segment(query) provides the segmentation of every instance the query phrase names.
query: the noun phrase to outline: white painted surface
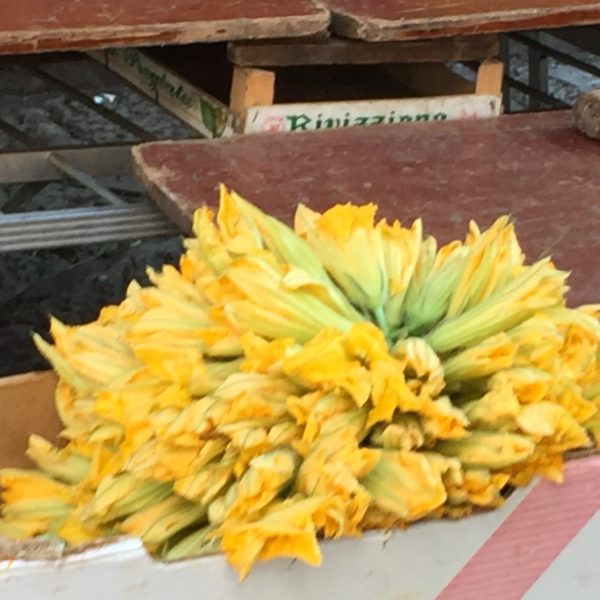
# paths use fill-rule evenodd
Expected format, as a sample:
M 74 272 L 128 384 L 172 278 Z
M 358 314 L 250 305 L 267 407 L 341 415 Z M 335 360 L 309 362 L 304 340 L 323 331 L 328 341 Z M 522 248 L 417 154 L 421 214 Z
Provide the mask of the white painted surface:
M 396 99 L 369 101 L 289 104 L 255 107 L 248 109 L 244 133 L 257 133 L 271 131 L 299 131 L 382 124 L 401 124 L 407 122 L 485 118 L 496 117 L 501 114 L 502 102 L 501 96 L 466 94 L 460 95 L 411 99 Z
M 524 596 L 522 600 L 600 600 L 600 568 L 599 564 L 600 542 L 600 510 L 571 541 Z
M 155 562 L 148 557 L 137 540 L 129 540 L 56 561 L 17 562 L 0 562 L 0 600 L 160 600 L 171 598 L 178 600 L 337 600 L 432 600 L 527 494 L 523 489 L 512 496 L 503 508 L 459 521 L 438 521 L 414 525 L 406 530 L 391 534 L 369 533 L 359 540 L 349 539 L 322 543 L 323 563 L 320 568 L 313 568 L 297 561 L 279 560 L 258 564 L 245 581 L 238 585 L 236 575 L 221 555 L 167 564 Z

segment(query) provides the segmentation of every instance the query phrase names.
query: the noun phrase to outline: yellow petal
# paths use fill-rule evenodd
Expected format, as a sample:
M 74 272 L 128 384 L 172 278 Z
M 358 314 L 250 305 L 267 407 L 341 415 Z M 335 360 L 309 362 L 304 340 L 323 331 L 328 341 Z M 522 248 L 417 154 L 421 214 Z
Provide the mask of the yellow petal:
M 450 383 L 461 380 L 485 377 L 513 366 L 516 352 L 513 344 L 505 333 L 500 333 L 485 340 L 479 344 L 459 353 L 444 361 L 443 366 L 445 380 Z
M 474 430 L 464 439 L 439 442 L 436 446 L 436 450 L 445 455 L 458 458 L 465 466 L 478 468 L 479 467 L 497 469 L 506 467 L 523 462 L 535 452 L 535 443 L 525 436 L 511 433 L 480 431 Z
M 444 503 L 446 499 L 446 492 L 440 474 L 423 455 L 415 452 L 399 451 L 382 451 L 381 457 L 376 465 L 366 476 L 362 478 L 361 482 L 370 493 L 376 506 L 383 510 L 391 513 L 405 521 L 412 521 L 423 517 Z
M 214 533 L 221 536 L 221 547 L 229 562 L 238 570 L 241 580 L 245 577 L 258 557 L 271 558 L 282 556 L 303 560 L 312 565 L 320 564 L 321 556 L 316 536 L 314 521 L 322 519 L 321 514 L 328 503 L 324 498 L 303 498 L 299 496 L 274 504 L 260 519 L 247 523 L 236 523 L 224 524 Z
M 370 390 L 370 382 L 368 373 L 359 361 L 352 359 L 347 353 L 344 346 L 344 339 L 338 330 L 329 328 L 323 330 L 313 339 L 300 348 L 295 354 L 285 359 L 282 366 L 282 371 L 303 385 L 313 389 L 317 387 L 326 391 L 344 390 L 352 397 L 357 405 L 361 406 L 367 401 Z
M 327 271 L 353 304 L 373 311 L 382 308 L 388 297 L 388 284 L 385 266 L 385 258 L 381 231 L 375 228 L 373 221 L 377 207 L 372 204 L 361 206 L 337 205 L 320 215 L 299 204 L 296 214 L 295 228 L 314 251 Z
M 548 402 L 540 402 L 525 406 L 517 418 L 517 422 L 522 431 L 532 436 L 543 438 L 547 438 L 546 443 L 551 445 L 555 453 L 589 446 L 590 442 L 585 431 L 569 413 L 561 406 Z

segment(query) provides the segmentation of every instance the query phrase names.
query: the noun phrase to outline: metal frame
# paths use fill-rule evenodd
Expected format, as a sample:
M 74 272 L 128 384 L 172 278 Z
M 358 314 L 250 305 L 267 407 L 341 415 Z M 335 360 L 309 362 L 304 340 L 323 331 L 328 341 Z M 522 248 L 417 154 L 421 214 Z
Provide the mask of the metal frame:
M 47 151 L 0 153 L 0 183 L 26 182 L 22 189 L 32 186 L 37 194 L 47 183 L 68 177 L 95 193 L 98 198 L 110 206 L 75 209 L 65 209 L 34 212 L 0 213 L 0 252 L 60 247 L 81 244 L 151 237 L 178 234 L 178 229 L 160 211 L 146 203 L 128 203 L 112 190 L 101 184 L 94 176 L 102 177 L 130 171 L 129 145 L 77 148 Z
M 541 97 L 536 94 L 529 94 L 529 110 L 541 110 L 544 96 L 549 97 L 548 74 L 548 49 L 544 46 L 535 40 L 539 40 L 539 32 L 534 32 L 528 35 L 532 37 L 520 36 L 524 38 L 530 43 L 528 46 L 528 65 L 529 87 L 540 92 Z
M 504 91 L 504 105 L 507 112 L 512 112 L 510 96 L 510 88 L 515 89 L 529 96 L 528 110 L 541 110 L 545 108 L 569 108 L 570 105 L 552 96 L 549 92 L 549 80 L 548 59 L 552 58 L 562 63 L 600 78 L 600 68 L 569 54 L 556 49 L 542 41 L 539 32 L 529 32 L 525 33 L 512 33 L 505 36 L 501 40 L 501 56 L 506 66 L 506 71 Z M 510 42 L 515 42 L 526 47 L 528 54 L 528 70 L 529 74 L 527 82 L 518 81 L 510 76 Z M 559 32 L 550 31 L 548 33 L 558 40 L 562 40 Z M 591 53 L 591 48 L 582 45 L 581 49 Z M 576 45 L 574 36 L 568 40 L 571 45 Z M 600 26 L 596 26 L 597 30 L 600 38 Z
M 131 173 L 130 144 L 90 145 L 61 148 L 38 148 L 36 140 L 5 120 L 0 118 L 0 130 L 26 149 L 0 153 L 0 184 L 22 184 L 15 197 L 0 207 L 0 252 L 41 249 L 111 241 L 126 240 L 178 234 L 179 230 L 160 212 L 148 203 L 127 201 L 127 195 L 103 185 L 97 178 Z M 62 90 L 67 95 L 135 137 L 134 143 L 157 139 L 154 135 L 106 106 L 96 104 L 86 93 L 46 71 L 47 57 L 27 58 L 3 59 L 2 64 L 24 71 L 47 83 L 49 87 Z M 48 183 L 66 179 L 73 180 L 86 189 L 92 191 L 104 206 L 31 212 L 14 212 L 6 213 L 7 209 L 18 208 L 18 203 L 39 193 Z M 72 55 L 66 55 L 64 61 L 73 60 Z
M 89 109 L 135 136 L 136 140 L 143 141 L 152 141 L 156 139 L 154 135 L 132 122 L 115 111 L 110 109 L 103 105 L 97 103 L 87 95 L 74 86 L 51 74 L 45 69 L 28 58 L 16 60 L 15 66 L 19 69 L 26 72 L 40 80 L 45 82 L 51 87 L 62 90 L 69 96 L 77 101 Z

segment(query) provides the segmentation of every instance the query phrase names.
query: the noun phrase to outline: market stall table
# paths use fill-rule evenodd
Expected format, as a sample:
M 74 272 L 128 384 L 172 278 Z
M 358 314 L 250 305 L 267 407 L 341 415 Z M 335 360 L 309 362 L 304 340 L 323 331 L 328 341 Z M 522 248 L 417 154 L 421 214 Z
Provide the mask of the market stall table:
M 600 3 L 583 0 L 489 0 L 485 2 L 478 0 L 426 0 L 416 3 L 410 0 L 328 0 L 328 5 L 332 13 L 332 30 L 341 35 L 371 41 L 383 41 L 441 37 L 489 32 L 502 32 L 532 29 L 544 29 L 596 23 L 600 22 Z
M 102 48 L 114 46 L 135 46 L 245 39 L 314 35 L 326 30 L 329 20 L 329 12 L 312 0 L 265 0 L 258 2 L 247 0 L 182 0 L 163 2 L 148 2 L 144 0 L 99 0 L 94 2 L 65 0 L 25 0 L 21 2 L 0 2 L 0 54 L 12 54 L 64 50 Z

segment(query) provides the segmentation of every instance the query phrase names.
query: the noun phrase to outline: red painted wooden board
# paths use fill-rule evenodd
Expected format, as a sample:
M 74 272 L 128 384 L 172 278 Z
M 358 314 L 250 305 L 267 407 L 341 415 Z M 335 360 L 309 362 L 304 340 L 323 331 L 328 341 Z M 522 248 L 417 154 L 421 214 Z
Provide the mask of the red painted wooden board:
M 183 228 L 188 228 L 193 210 L 203 203 L 215 204 L 219 182 L 223 182 L 274 215 L 289 221 L 299 201 L 319 210 L 339 202 L 378 202 L 381 216 L 396 217 L 407 223 L 419 216 L 424 218 L 425 228 L 444 241 L 464 236 L 469 218 L 486 227 L 497 216 L 508 213 L 513 215 L 522 244 L 530 260 L 552 253 L 559 268 L 572 269 L 570 299 L 575 303 L 600 301 L 600 143 L 583 136 L 574 128 L 570 112 L 554 112 L 502 117 L 498 119 L 353 128 L 304 133 L 252 135 L 225 140 L 150 143 L 134 148 L 134 161 L 139 174 L 160 208 Z
M 163 44 L 312 35 L 326 29 L 329 21 L 329 11 L 310 0 L 32 0 L 0 0 L 0 54 L 12 54 L 28 52 L 100 48 L 112 46 Z
M 414 39 L 428 37 L 447 37 L 459 34 L 467 34 L 561 27 L 565 26 L 600 23 L 600 3 L 586 0 L 403 0 L 326 0 L 332 14 L 334 31 L 345 36 L 371 41 Z

